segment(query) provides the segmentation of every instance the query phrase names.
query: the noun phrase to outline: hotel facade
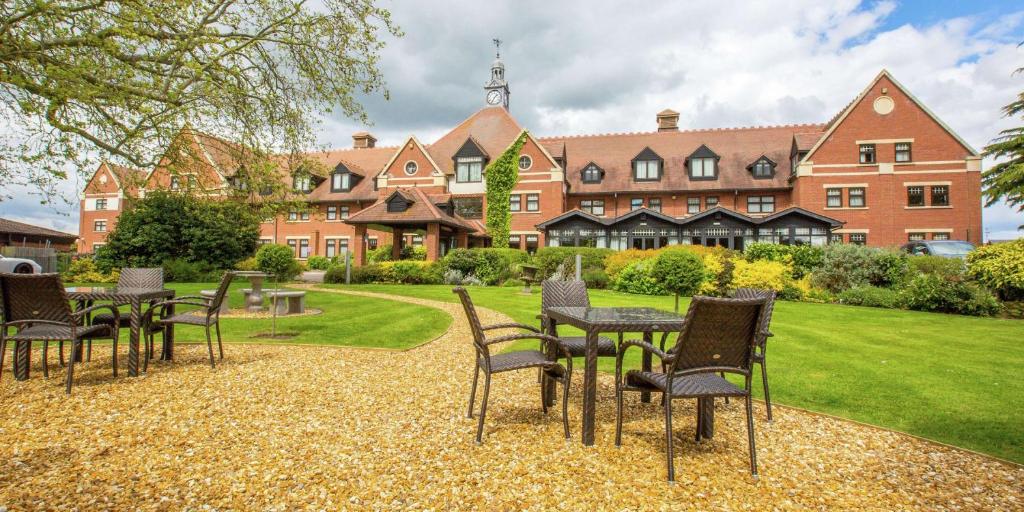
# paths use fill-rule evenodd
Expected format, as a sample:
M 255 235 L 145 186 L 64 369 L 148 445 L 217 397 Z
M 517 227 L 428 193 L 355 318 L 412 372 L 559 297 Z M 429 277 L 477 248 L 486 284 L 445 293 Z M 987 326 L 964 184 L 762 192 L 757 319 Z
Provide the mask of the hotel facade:
M 431 260 L 454 248 L 490 245 L 483 218 L 489 206 L 511 209 L 511 246 L 526 250 L 558 245 L 648 249 L 677 244 L 719 245 L 739 249 L 754 241 L 800 244 L 848 243 L 887 247 L 919 239 L 981 241 L 981 156 L 886 71 L 882 71 L 837 115 L 821 124 L 682 130 L 678 113 L 668 109 L 654 115 L 651 132 L 534 137 L 509 114 L 509 89 L 503 63 L 496 59 L 484 91 L 486 105 L 436 140 L 425 144 L 412 135 L 398 146 L 378 146 L 370 132 L 354 133 L 351 148 L 306 154 L 323 172 L 296 171 L 281 177 L 308 206 L 262 223 L 260 242 L 289 245 L 299 259 L 315 255 L 333 257 L 350 250 L 357 264 L 364 262 L 366 250 L 381 246 L 424 245 Z M 124 208 L 148 190 L 185 188 L 195 182 L 210 193 L 223 195 L 238 183 L 239 164 L 230 156 L 238 147 L 222 139 L 183 128 L 178 138 L 202 160 L 188 176 L 173 174 L 162 164 L 150 170 L 135 170 L 104 163 L 95 171 L 82 193 L 79 251 L 92 252 L 103 244 Z M 486 204 L 486 167 L 525 132 L 525 141 L 518 160 L 519 178 L 508 205 Z

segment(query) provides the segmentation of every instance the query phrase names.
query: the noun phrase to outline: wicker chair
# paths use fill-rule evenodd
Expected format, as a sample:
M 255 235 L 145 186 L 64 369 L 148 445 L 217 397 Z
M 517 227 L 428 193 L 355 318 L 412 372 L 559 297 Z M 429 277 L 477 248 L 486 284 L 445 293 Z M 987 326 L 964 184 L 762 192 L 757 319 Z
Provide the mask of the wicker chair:
M 695 296 L 691 302 L 683 328 L 674 347 L 665 353 L 650 343 L 630 340 L 623 343 L 616 360 L 616 447 L 621 445 L 623 391 L 660 392 L 666 398 L 664 403 L 668 481 L 674 481 L 672 418 L 671 400 L 677 398 L 713 399 L 719 397 L 740 397 L 745 398 L 751 473 L 757 478 L 751 395 L 752 355 L 768 299 L 730 299 Z M 623 357 L 629 348 L 635 346 L 656 355 L 664 364 L 665 372 L 646 372 L 635 370 L 622 374 Z M 745 379 L 744 387 L 740 388 L 720 376 L 720 372 L 742 375 Z M 700 428 L 695 439 L 700 440 Z
M 558 337 L 573 357 L 584 357 L 586 347 L 586 338 L 582 336 L 574 337 L 558 336 L 556 328 L 543 312 L 552 307 L 590 307 L 590 301 L 584 281 L 559 281 L 547 280 L 542 283 L 542 311 L 538 318 L 541 322 L 542 327 L 547 334 Z M 598 337 L 598 357 L 615 357 L 617 353 L 616 343 L 611 339 L 604 337 Z M 620 343 L 623 336 L 620 334 Z
M 760 365 L 763 387 L 764 397 L 766 405 L 767 419 L 770 423 L 773 419 L 768 380 L 765 363 L 766 345 L 768 338 L 773 336 L 769 329 L 773 311 L 776 296 L 776 292 L 772 290 L 766 290 L 751 288 L 737 288 L 734 293 L 734 298 L 766 298 L 768 301 L 766 307 L 766 312 L 762 319 L 763 323 L 760 327 L 758 335 L 758 339 L 753 356 L 753 363 Z
M 72 341 L 72 354 L 77 354 L 82 348 L 83 340 L 105 338 L 113 339 L 114 357 L 116 362 L 118 334 L 120 322 L 119 314 L 113 305 L 97 305 L 73 312 L 59 274 L 0 274 L 0 300 L 5 316 L 0 328 L 0 375 L 2 375 L 3 361 L 8 340 L 25 344 L 15 350 L 23 350 L 24 357 L 28 357 L 32 341 L 43 341 L 42 364 L 45 378 L 49 376 L 47 356 L 49 341 Z M 84 316 L 101 309 L 110 309 L 113 321 L 111 325 L 85 325 Z M 71 394 L 74 367 L 73 363 L 67 366 L 66 393 Z M 8 330 L 11 326 L 17 329 L 16 334 L 8 336 Z
M 120 273 L 117 284 L 118 288 L 164 289 L 163 268 L 123 268 Z M 90 325 L 98 325 L 102 324 L 111 325 L 114 317 L 108 313 L 101 313 L 91 317 Z M 154 334 L 157 332 L 164 333 L 163 327 L 152 324 L 146 324 L 147 331 L 142 335 L 146 336 L 150 334 L 149 330 L 152 329 Z M 86 344 L 86 361 L 91 360 L 91 339 Z M 63 356 L 61 352 L 61 362 L 63 365 Z M 125 304 L 115 304 L 115 306 L 122 306 Z
M 215 369 L 215 360 L 212 346 L 211 327 L 215 328 L 220 359 L 224 357 L 221 333 L 219 323 L 220 308 L 227 295 L 228 289 L 234 277 L 235 273 L 229 271 L 224 274 L 213 298 L 198 296 L 183 296 L 154 304 L 145 314 L 143 325 L 153 325 L 159 328 L 154 330 L 147 329 L 147 355 L 143 368 L 148 368 L 148 362 L 153 351 L 154 339 L 153 333 L 162 328 L 177 324 L 195 325 L 204 327 L 208 348 L 211 367 Z M 167 307 L 172 305 L 187 305 L 196 306 L 201 309 L 169 316 Z M 159 313 L 155 319 L 154 313 Z
M 492 374 L 521 369 L 538 368 L 542 370 L 546 377 L 561 382 L 563 387 L 562 417 L 565 437 L 570 439 L 567 411 L 567 407 L 572 368 L 572 359 L 568 351 L 557 338 L 540 333 L 538 329 L 524 324 L 510 323 L 482 326 L 472 301 L 467 291 L 461 287 L 456 287 L 452 291 L 459 296 L 472 331 L 475 354 L 475 367 L 469 402 L 468 417 L 472 419 L 477 384 L 480 372 L 484 373 L 485 382 L 476 436 L 476 443 L 481 443 Z M 490 346 L 499 343 L 524 339 L 538 339 L 551 346 L 551 351 L 561 351 L 567 359 L 565 366 L 547 357 L 544 352 L 535 350 L 524 350 L 491 355 Z M 489 338 L 484 334 L 491 329 L 524 329 L 531 332 L 522 334 L 511 334 Z M 541 388 L 542 409 L 546 413 L 548 408 Z

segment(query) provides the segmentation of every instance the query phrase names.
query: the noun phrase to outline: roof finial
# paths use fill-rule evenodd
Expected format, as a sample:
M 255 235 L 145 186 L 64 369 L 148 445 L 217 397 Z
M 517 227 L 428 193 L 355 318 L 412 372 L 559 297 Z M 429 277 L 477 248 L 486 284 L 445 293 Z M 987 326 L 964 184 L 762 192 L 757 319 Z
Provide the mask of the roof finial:
M 500 45 L 502 44 L 502 40 L 501 40 L 497 38 L 492 39 L 492 40 L 496 47 L 496 58 L 500 58 Z

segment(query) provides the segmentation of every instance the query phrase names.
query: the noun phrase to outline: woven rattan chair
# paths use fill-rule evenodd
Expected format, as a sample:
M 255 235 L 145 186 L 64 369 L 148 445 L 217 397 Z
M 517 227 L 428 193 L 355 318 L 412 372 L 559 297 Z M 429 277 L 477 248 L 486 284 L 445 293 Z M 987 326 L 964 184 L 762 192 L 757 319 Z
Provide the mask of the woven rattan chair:
M 472 301 L 467 291 L 461 287 L 457 287 L 452 290 L 459 296 L 472 331 L 475 354 L 475 367 L 469 402 L 468 417 L 473 417 L 476 388 L 480 372 L 484 372 L 484 388 L 475 442 L 481 443 L 492 374 L 522 369 L 537 368 L 544 372 L 546 377 L 561 382 L 563 387 L 562 417 L 565 437 L 570 439 L 567 411 L 567 407 L 572 369 L 572 360 L 568 351 L 557 338 L 543 334 L 537 329 L 528 325 L 516 323 L 510 323 L 482 326 Z M 567 358 L 565 366 L 547 357 L 544 351 L 524 350 L 491 355 L 490 348 L 493 344 L 525 339 L 537 339 L 550 345 L 550 350 L 560 352 Z M 524 329 L 529 333 L 511 334 L 488 338 L 485 332 L 497 329 Z M 546 413 L 548 408 L 541 388 L 542 409 Z
M 160 289 L 164 288 L 163 268 L 123 268 L 120 272 L 117 284 L 118 288 Z M 101 313 L 91 317 L 90 324 L 95 325 L 105 324 L 110 326 L 113 322 L 113 316 L 108 313 Z M 146 325 L 147 332 L 143 335 L 148 336 L 151 328 L 154 334 L 157 332 L 164 333 L 163 327 L 152 323 Z M 86 344 L 86 361 L 91 360 L 91 339 Z M 63 353 L 61 353 L 61 362 L 63 365 Z M 125 304 L 115 304 L 115 306 L 122 306 Z
M 776 292 L 772 290 L 767 290 L 751 288 L 737 288 L 734 293 L 735 298 L 767 298 L 766 312 L 761 319 L 763 323 L 760 327 L 758 335 L 758 339 L 753 356 L 753 363 L 760 365 L 768 422 L 772 421 L 772 411 L 767 373 L 765 364 L 767 339 L 773 336 L 769 329 L 776 297 Z
M 183 296 L 154 304 L 146 313 L 143 325 L 152 325 L 162 328 L 177 324 L 195 325 L 204 327 L 208 348 L 211 367 L 216 368 L 211 336 L 211 327 L 215 328 L 220 360 L 223 360 L 224 355 L 219 322 L 220 308 L 223 301 L 227 299 L 227 293 L 234 276 L 234 272 L 225 272 L 214 296 L 210 298 L 199 296 Z M 168 307 L 172 305 L 187 305 L 196 306 L 201 309 L 192 311 L 169 315 Z M 149 333 L 147 337 L 147 356 L 145 361 L 144 368 L 148 368 L 148 362 L 153 351 L 154 337 L 153 332 L 148 329 Z
M 616 446 L 620 446 L 623 414 L 623 392 L 661 392 L 665 398 L 664 404 L 668 481 L 674 481 L 672 418 L 671 399 L 682 398 L 713 399 L 719 397 L 742 397 L 746 401 L 747 423 L 751 473 L 757 478 L 751 395 L 752 355 L 768 299 L 729 299 L 695 296 L 691 302 L 683 328 L 674 347 L 666 352 L 647 342 L 630 340 L 623 343 L 616 360 Z M 634 346 L 656 355 L 664 364 L 665 372 L 648 372 L 632 370 L 623 375 L 622 361 L 627 350 Z M 719 375 L 720 372 L 742 375 L 746 381 L 744 387 L 740 388 Z M 700 418 L 698 418 L 697 441 L 700 440 Z
M 586 347 L 586 337 L 582 336 L 573 337 L 559 336 L 556 329 L 544 312 L 551 307 L 591 307 L 585 281 L 561 281 L 547 280 L 542 283 L 542 312 L 538 317 L 541 321 L 542 327 L 547 334 L 558 337 L 573 357 L 584 357 Z M 615 357 L 617 353 L 616 343 L 611 339 L 604 337 L 598 337 L 598 357 Z
M 4 320 L 0 327 L 0 375 L 2 375 L 3 361 L 8 341 L 27 343 L 25 358 L 31 350 L 31 341 L 43 341 L 42 364 L 45 377 L 49 377 L 47 355 L 49 341 L 72 341 L 72 355 L 81 352 L 83 340 L 105 338 L 113 339 L 115 369 L 120 318 L 114 305 L 98 305 L 73 312 L 63 284 L 58 274 L 0 274 L 0 302 L 3 308 Z M 85 325 L 84 316 L 101 309 L 110 309 L 113 323 L 109 325 Z M 71 394 L 74 365 L 67 365 L 66 393 Z M 14 335 L 8 335 L 8 328 L 18 329 Z

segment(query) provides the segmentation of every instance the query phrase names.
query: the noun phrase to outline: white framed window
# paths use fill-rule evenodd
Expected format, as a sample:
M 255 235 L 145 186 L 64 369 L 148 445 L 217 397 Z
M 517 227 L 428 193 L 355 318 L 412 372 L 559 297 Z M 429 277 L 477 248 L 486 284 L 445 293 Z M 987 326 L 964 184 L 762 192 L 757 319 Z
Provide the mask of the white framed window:
M 695 214 L 700 212 L 700 197 L 689 197 L 687 200 L 687 214 Z
M 661 213 L 662 201 L 660 198 L 650 198 L 648 201 L 648 208 L 653 211 Z
M 602 173 L 600 168 L 593 164 L 590 164 L 583 169 L 582 178 L 583 182 L 588 183 L 600 183 L 602 179 Z
M 939 186 L 931 186 L 931 206 L 949 206 L 949 187 L 944 185 Z
M 630 201 L 630 211 L 638 210 L 644 206 L 644 202 L 642 198 L 632 198 Z
M 332 182 L 331 187 L 333 192 L 350 191 L 352 181 L 351 174 L 346 172 L 341 172 L 332 174 Z
M 532 166 L 532 160 L 530 156 L 526 155 L 520 155 L 518 163 L 519 169 L 523 171 L 529 170 Z
M 859 151 L 860 157 L 859 162 L 862 164 L 871 164 L 876 163 L 875 144 L 861 144 L 859 147 Z
M 932 240 L 942 240 L 940 241 L 950 240 L 950 233 L 944 232 L 940 232 L 942 233 L 932 233 Z
M 337 220 L 337 206 L 331 205 L 327 206 L 326 213 L 326 220 Z
M 718 196 L 707 196 L 705 199 L 705 209 L 710 209 L 714 207 L 718 206 L 719 202 Z
M 921 207 L 925 206 L 924 187 L 918 186 L 911 186 L 907 188 L 907 205 L 910 207 Z
M 768 178 L 772 177 L 773 173 L 773 168 L 770 162 L 762 159 L 754 164 L 753 169 L 753 176 L 757 178 Z
M 341 219 L 345 219 L 349 218 L 350 212 L 350 206 L 346 205 L 343 205 L 339 207 L 339 211 L 340 217 Z
M 98 210 L 106 210 L 107 208 L 107 199 L 103 198 L 100 198 L 95 200 L 95 209 Z
M 603 216 L 605 213 L 605 204 L 604 200 L 584 200 L 580 202 L 581 206 L 581 210 L 596 216 Z
M 477 182 L 482 182 L 483 157 L 462 157 L 457 159 L 456 168 L 456 182 L 460 183 Z
M 416 174 L 418 170 L 418 164 L 414 161 L 409 161 L 405 163 L 404 170 L 405 174 L 411 176 Z
M 303 173 L 297 173 L 293 178 L 293 190 L 301 192 L 308 192 L 312 190 L 312 180 L 310 175 Z
M 518 194 L 514 194 L 510 196 L 510 211 L 517 212 L 521 211 L 521 206 L 522 196 Z
M 915 241 L 922 241 L 926 239 L 926 233 L 920 232 L 916 232 L 918 233 L 909 233 L 908 236 L 908 241 L 912 242 Z
M 866 245 L 867 235 L 866 233 L 849 233 L 849 243 L 856 245 Z

